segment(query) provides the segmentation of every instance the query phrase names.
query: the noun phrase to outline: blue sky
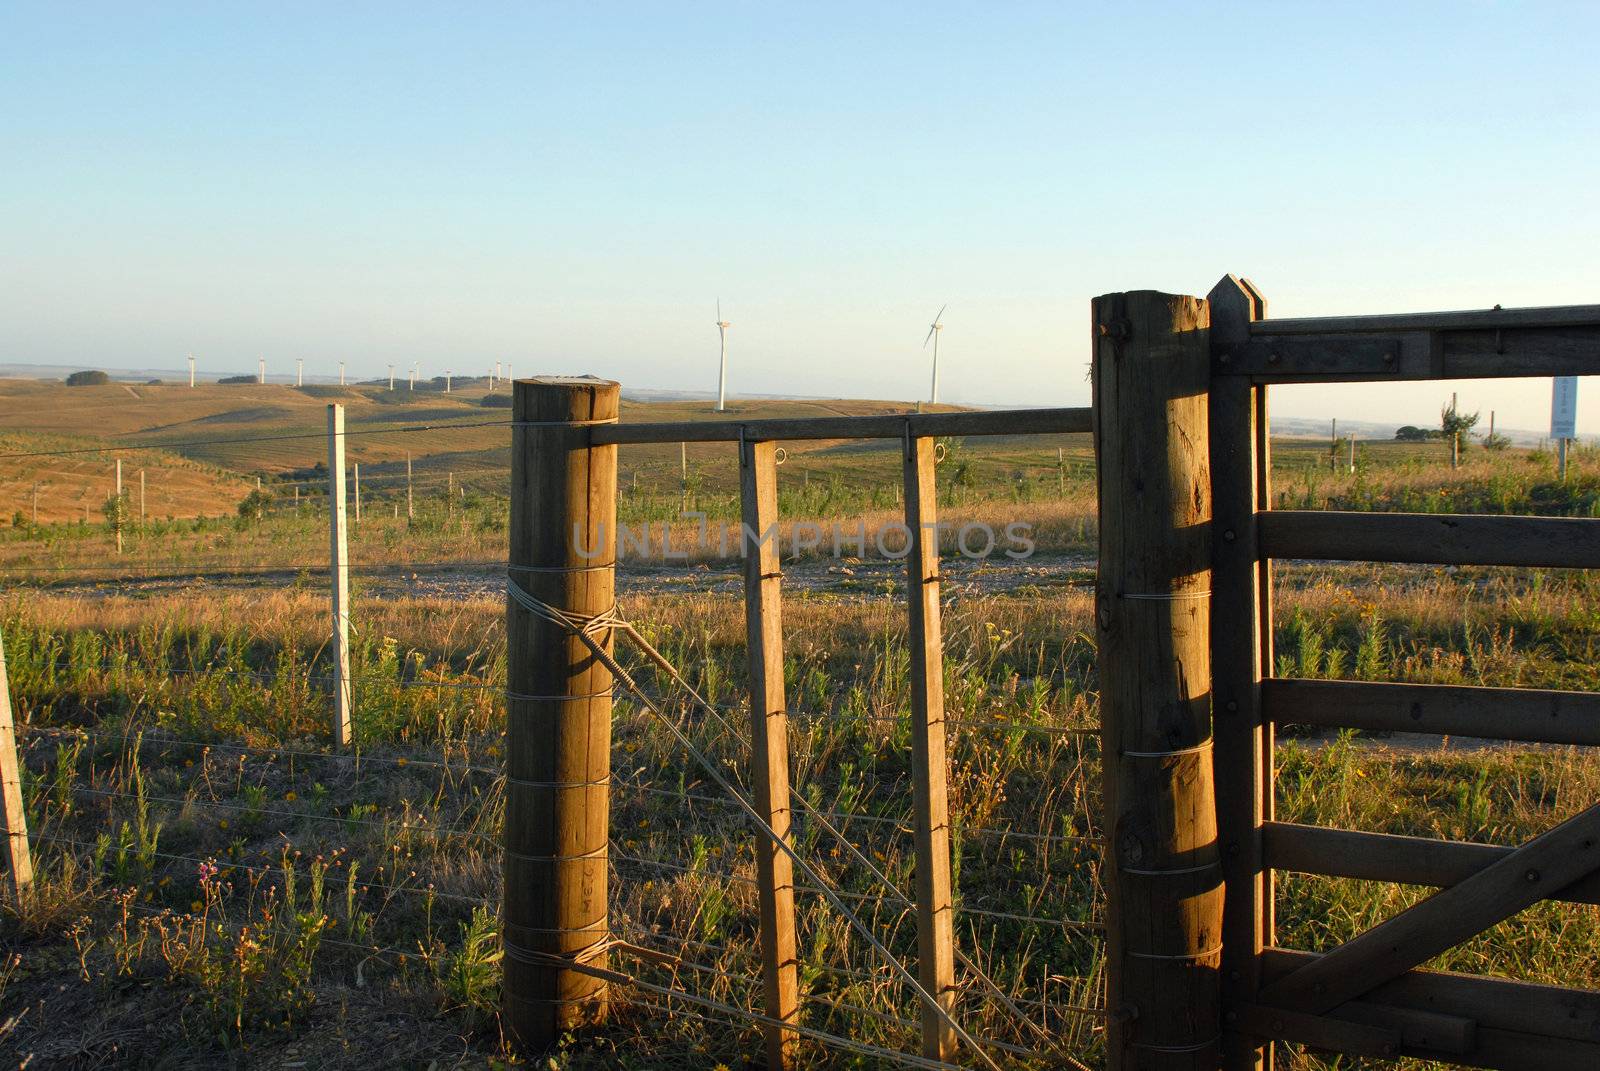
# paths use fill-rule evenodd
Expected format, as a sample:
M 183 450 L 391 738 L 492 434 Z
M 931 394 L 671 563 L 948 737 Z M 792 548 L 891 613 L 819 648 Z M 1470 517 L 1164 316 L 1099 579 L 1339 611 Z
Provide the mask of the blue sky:
M 522 372 L 595 372 L 639 387 L 711 389 L 716 371 L 715 299 L 732 321 L 732 391 L 912 398 L 927 389 L 926 323 L 945 301 L 944 397 L 981 403 L 1078 404 L 1087 398 L 1088 300 L 1097 293 L 1142 287 L 1203 294 L 1225 270 L 1252 276 L 1278 316 L 1600 302 L 1600 4 L 1506 3 L 1028 5 L 217 5 L 0 5 L 0 361 L 181 369 L 190 350 L 212 370 L 290 372 L 300 356 L 310 370 L 379 375 L 387 363 L 480 373 L 501 357 Z M 1449 385 L 1281 391 L 1278 413 L 1419 422 L 1435 419 Z M 1464 407 L 1497 408 L 1502 425 L 1536 429 L 1548 423 L 1548 381 L 1459 384 Z M 1600 382 L 1581 391 L 1580 428 L 1600 432 Z

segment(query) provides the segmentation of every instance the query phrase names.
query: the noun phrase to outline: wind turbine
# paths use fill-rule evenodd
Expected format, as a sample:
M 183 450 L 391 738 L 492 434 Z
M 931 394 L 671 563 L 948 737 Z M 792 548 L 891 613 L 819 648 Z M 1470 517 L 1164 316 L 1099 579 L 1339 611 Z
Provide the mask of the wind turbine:
M 345 373 L 346 362 L 343 360 L 339 361 L 340 377 L 339 382 L 342 387 L 346 384 Z
M 297 365 L 296 386 L 299 387 L 303 386 L 303 359 L 297 359 Z
M 388 389 L 391 393 L 394 389 L 394 366 L 392 363 L 388 365 Z
M 193 355 L 189 353 L 188 357 L 189 373 L 189 385 L 191 389 L 195 386 L 195 359 Z
M 732 325 L 730 321 L 725 321 L 722 317 L 719 298 L 717 302 L 717 316 L 716 325 L 719 329 L 720 349 L 720 364 L 718 401 L 716 407 L 717 412 L 725 412 L 727 360 L 727 341 L 726 332 Z
M 264 357 L 258 357 L 258 384 L 265 384 Z
M 944 326 L 940 319 L 948 307 L 947 303 L 939 310 L 930 326 L 928 334 L 925 338 L 924 349 L 931 340 L 933 347 L 932 376 L 931 382 L 930 403 L 937 403 L 939 387 L 939 337 Z

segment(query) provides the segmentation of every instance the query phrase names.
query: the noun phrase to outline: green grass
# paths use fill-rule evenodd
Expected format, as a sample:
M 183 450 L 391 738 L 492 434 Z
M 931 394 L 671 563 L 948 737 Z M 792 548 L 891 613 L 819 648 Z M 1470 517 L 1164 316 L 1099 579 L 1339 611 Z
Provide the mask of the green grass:
M 96 600 L 33 595 L 8 602 L 3 623 L 28 760 L 27 796 L 34 829 L 44 832 L 38 901 L 5 922 L 4 942 L 20 959 L 7 984 L 15 998 L 95 1005 L 130 984 L 175 1010 L 148 1044 L 263 1061 L 318 1041 L 331 1016 L 343 1051 L 359 1053 L 377 1021 L 392 1015 L 465 1040 L 470 1063 L 506 1058 L 497 1028 L 494 915 L 499 879 L 492 842 L 503 804 L 492 769 L 500 761 L 504 656 L 498 600 L 358 600 L 356 736 L 364 752 L 359 776 L 319 752 L 328 711 L 320 587 L 284 591 Z M 1031 730 L 1092 726 L 1096 717 L 1090 597 L 1075 591 L 968 598 L 948 607 L 947 675 L 960 942 L 1077 1056 L 1097 1062 L 1096 1025 L 1059 1007 L 1095 1002 L 1100 982 L 1096 736 Z M 1294 673 L 1594 688 L 1594 589 L 1581 574 L 1306 566 L 1280 570 L 1279 656 Z M 633 703 L 618 702 L 614 740 L 613 919 L 632 942 L 684 957 L 677 969 L 615 953 L 619 967 L 742 1006 L 759 1006 L 750 831 L 660 725 Z M 878 596 L 790 598 L 785 668 L 795 784 L 815 806 L 842 816 L 847 833 L 900 888 L 910 888 L 907 650 L 899 602 Z M 1355 736 L 1331 744 L 1286 741 L 1279 753 L 1279 816 L 1289 821 L 1500 843 L 1520 842 L 1592 801 L 1600 787 L 1596 761 L 1575 749 L 1411 753 Z M 810 1025 L 877 1044 L 915 1048 L 915 1030 L 882 1017 L 915 1018 L 915 1003 L 816 895 L 802 893 L 803 974 Z M 624 610 L 737 726 L 744 656 L 739 605 L 733 597 L 648 595 L 624 600 Z M 1434 965 L 1561 984 L 1594 985 L 1594 910 L 1546 903 L 1443 957 Z M 612 1025 L 566 1050 L 563 1067 L 737 1064 L 755 1036 L 680 1016 L 668 1024 L 647 998 L 621 993 Z M 1294 947 L 1324 949 L 1425 895 L 1425 890 L 1283 874 L 1279 884 L 1280 941 Z M 903 956 L 915 949 L 912 923 L 826 835 L 800 822 L 796 842 L 847 895 L 866 897 L 873 930 Z M 1039 1041 L 1008 1012 L 969 995 L 962 1019 L 978 1033 L 1032 1049 Z M 742 769 L 742 744 L 703 717 L 689 720 L 696 745 Z M 218 877 L 167 856 L 215 860 Z M 808 1048 L 817 1066 L 873 1066 L 830 1058 Z M 1066 920 L 1067 927 L 1014 921 L 1007 914 Z M 264 997 L 245 1015 L 240 987 Z M 1327 1066 L 1301 1053 L 1289 1066 Z

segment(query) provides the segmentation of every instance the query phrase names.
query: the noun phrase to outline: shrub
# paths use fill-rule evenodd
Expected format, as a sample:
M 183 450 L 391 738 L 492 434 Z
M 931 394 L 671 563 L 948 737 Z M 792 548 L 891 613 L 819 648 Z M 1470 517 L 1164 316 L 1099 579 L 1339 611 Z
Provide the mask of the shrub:
M 512 397 L 510 393 L 491 393 L 483 396 L 479 403 L 481 407 L 492 408 L 512 408 Z
M 67 376 L 65 385 L 72 386 L 97 385 L 105 385 L 111 382 L 110 376 L 106 372 L 98 370 L 86 370 L 73 373 Z
M 217 380 L 218 385 L 228 385 L 251 384 L 258 383 L 257 376 L 248 374 L 223 377 Z

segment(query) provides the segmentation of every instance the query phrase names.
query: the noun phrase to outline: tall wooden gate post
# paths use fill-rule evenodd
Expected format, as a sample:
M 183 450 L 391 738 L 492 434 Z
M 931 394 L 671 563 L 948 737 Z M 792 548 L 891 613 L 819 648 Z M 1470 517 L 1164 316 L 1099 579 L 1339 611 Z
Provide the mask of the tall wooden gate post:
M 507 773 L 504 864 L 504 1017 L 514 1039 L 527 1049 L 547 1048 L 565 1031 L 604 1018 L 606 983 L 563 964 L 604 965 L 608 937 L 607 888 L 612 675 L 577 634 L 514 597 L 508 599 Z M 514 383 L 509 581 L 537 602 L 578 622 L 607 614 L 614 606 L 616 479 L 616 446 L 590 446 L 591 426 L 617 420 L 620 385 L 592 378 L 543 377 Z M 610 648 L 611 635 L 602 628 L 593 637 Z
M 1092 304 L 1094 429 L 1099 478 L 1100 527 L 1097 613 L 1107 847 L 1102 878 L 1108 897 L 1108 1062 L 1113 1071 L 1216 1068 L 1220 1050 L 1219 970 L 1223 893 L 1216 832 L 1211 745 L 1211 485 L 1208 456 L 1209 309 L 1200 298 L 1139 291 L 1098 297 Z
M 1247 376 L 1218 375 L 1211 386 L 1210 428 L 1214 492 L 1213 665 L 1218 819 L 1226 890 L 1223 927 L 1222 994 L 1229 1010 L 1255 1002 L 1260 991 L 1261 950 L 1273 943 L 1273 877 L 1263 858 L 1262 825 L 1274 817 L 1272 731 L 1262 718 L 1260 682 L 1272 669 L 1270 563 L 1259 557 L 1257 514 L 1270 506 L 1267 386 L 1252 384 Z M 1208 295 L 1211 345 L 1221 370 L 1232 364 L 1232 350 L 1248 341 L 1248 323 L 1266 317 L 1266 302 L 1247 280 L 1225 276 Z M 1270 1071 L 1273 1061 L 1272 1042 L 1229 1031 L 1224 1040 L 1224 1066 L 1230 1071 Z

